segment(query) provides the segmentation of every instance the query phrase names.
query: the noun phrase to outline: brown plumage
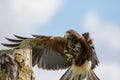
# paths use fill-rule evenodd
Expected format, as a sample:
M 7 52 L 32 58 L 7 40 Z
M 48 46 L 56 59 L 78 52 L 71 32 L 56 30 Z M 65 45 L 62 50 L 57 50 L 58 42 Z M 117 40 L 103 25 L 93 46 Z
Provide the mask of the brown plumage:
M 97 66 L 99 62 L 95 52 L 95 48 L 94 48 L 92 40 L 89 35 L 89 33 L 85 33 L 81 35 L 75 31 L 73 30 L 68 30 L 67 32 L 66 30 L 64 37 L 47 36 L 41 35 L 34 35 L 32 36 L 36 38 L 28 38 L 22 37 L 15 35 L 16 38 L 18 38 L 18 40 L 6 38 L 8 40 L 12 42 L 14 42 L 17 44 L 1 44 L 5 46 L 19 49 L 20 48 L 31 48 L 32 50 L 32 60 L 33 66 L 38 65 L 39 68 L 41 68 L 49 70 L 53 70 L 69 68 L 66 72 L 61 78 L 60 80 L 81 80 L 86 78 L 88 80 L 99 80 L 99 79 L 95 74 L 93 71 L 93 69 Z

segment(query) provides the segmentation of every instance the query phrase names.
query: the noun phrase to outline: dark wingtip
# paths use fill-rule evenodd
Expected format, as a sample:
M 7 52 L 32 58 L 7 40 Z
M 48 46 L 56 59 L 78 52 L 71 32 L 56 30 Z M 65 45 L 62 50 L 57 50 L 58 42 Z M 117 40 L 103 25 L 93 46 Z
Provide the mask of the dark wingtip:
M 33 37 L 35 37 L 37 36 L 32 34 Z
M 25 39 L 29 39 L 26 37 L 22 37 L 14 34 L 15 37 L 19 39 L 23 39 L 21 40 Z
M 46 37 L 43 35 L 31 35 L 34 37 Z
M 2 43 L 0 44 L 6 47 L 13 48 L 19 48 L 17 47 L 21 44 L 9 44 Z
M 6 39 L 11 42 L 21 42 L 23 40 L 19 40 L 11 39 L 6 37 L 5 39 Z

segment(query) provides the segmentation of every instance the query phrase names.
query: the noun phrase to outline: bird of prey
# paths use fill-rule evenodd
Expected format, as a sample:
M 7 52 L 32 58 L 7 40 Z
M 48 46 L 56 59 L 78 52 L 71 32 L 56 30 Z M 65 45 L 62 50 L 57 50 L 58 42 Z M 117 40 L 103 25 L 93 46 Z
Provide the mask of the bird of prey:
M 25 49 L 29 48 L 32 49 L 32 60 L 33 66 L 37 65 L 39 69 L 40 68 L 41 68 L 49 70 L 67 69 L 68 69 L 60 79 L 61 80 L 100 80 L 96 75 L 93 70 L 97 65 L 98 65 L 99 61 L 97 57 L 93 43 L 93 41 L 89 34 L 89 32 L 87 32 L 81 35 L 77 32 L 76 31 L 71 29 L 71 30 L 66 31 L 64 37 L 49 36 L 39 35 L 33 35 L 33 38 L 28 38 L 15 35 L 14 36 L 19 39 L 14 39 L 6 38 L 8 41 L 15 42 L 14 44 L 5 44 L 3 43 L 2 45 L 13 48 L 20 49 Z

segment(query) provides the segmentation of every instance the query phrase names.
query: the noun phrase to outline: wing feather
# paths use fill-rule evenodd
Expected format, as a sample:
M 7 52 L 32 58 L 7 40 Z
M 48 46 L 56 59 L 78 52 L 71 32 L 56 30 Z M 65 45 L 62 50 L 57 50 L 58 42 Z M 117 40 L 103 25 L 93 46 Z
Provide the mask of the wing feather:
M 29 38 L 25 37 L 22 37 L 14 34 L 15 37 L 19 39 L 24 39 L 22 40 L 27 39 Z
M 98 65 L 99 61 L 97 55 L 95 51 L 95 48 L 91 38 L 90 37 L 89 32 L 87 32 L 81 35 L 85 38 L 86 42 L 88 42 L 89 46 L 91 50 L 91 58 L 92 64 L 91 68 L 93 69 Z
M 67 58 L 59 53 L 59 52 L 54 51 L 52 48 L 48 47 L 46 47 L 45 49 L 44 47 L 43 53 L 41 57 L 41 59 L 39 56 L 38 63 L 37 64 L 39 68 L 41 68 L 51 70 L 52 69 L 53 70 L 64 69 L 68 67 L 69 67 L 69 63 L 67 62 Z M 35 57 L 34 55 L 33 59 Z M 37 62 L 32 62 L 35 63 Z M 37 58 L 38 58 L 38 57 L 37 56 Z M 65 64 L 65 65 L 64 66 L 64 64 Z
M 17 43 L 19 44 L 8 44 L 2 43 L 0 44 L 6 47 L 17 48 L 19 48 L 17 47 L 21 44 Z
M 18 40 L 7 38 L 6 39 L 11 42 L 16 42 L 17 43 L 22 41 L 23 40 Z
M 34 55 L 32 55 L 32 65 L 35 66 L 37 64 L 41 57 L 43 52 L 43 49 L 33 48 L 32 51 L 33 54 L 34 52 Z
M 17 44 L 2 44 L 5 46 L 10 47 L 14 48 L 12 47 L 23 48 L 31 48 L 32 50 L 32 62 L 33 66 L 37 65 L 39 69 L 40 68 L 41 68 L 49 70 L 53 70 L 64 69 L 70 66 L 71 64 L 68 60 L 67 62 L 67 58 L 63 52 L 67 45 L 66 40 L 62 37 L 46 36 L 36 35 L 32 35 L 36 38 L 28 38 L 15 35 L 14 35 L 15 37 L 19 39 L 20 40 L 9 39 L 11 38 L 5 38 L 9 41 L 19 43 Z

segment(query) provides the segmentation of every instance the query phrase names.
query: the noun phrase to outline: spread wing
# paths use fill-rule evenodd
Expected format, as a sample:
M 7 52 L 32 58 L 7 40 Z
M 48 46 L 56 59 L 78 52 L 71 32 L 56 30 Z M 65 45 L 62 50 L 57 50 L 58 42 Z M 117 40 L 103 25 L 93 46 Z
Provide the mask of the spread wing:
M 91 38 L 90 37 L 89 33 L 88 32 L 81 35 L 85 38 L 85 39 L 88 44 L 89 44 L 91 51 L 91 58 L 92 64 L 91 68 L 93 69 L 97 66 L 99 62 L 95 49 L 94 45 Z
M 22 37 L 15 35 L 16 38 L 19 38 L 17 40 L 8 38 L 5 38 L 9 41 L 17 43 L 15 44 L 1 44 L 8 47 L 16 48 L 20 49 L 18 48 L 23 48 L 23 49 L 27 48 L 31 48 L 32 50 L 32 62 L 34 67 L 37 64 L 38 67 L 41 68 L 51 70 L 63 69 L 69 67 L 71 65 L 69 61 L 67 61 L 67 57 L 65 56 L 64 51 L 66 48 L 67 44 L 65 38 L 61 37 L 46 36 L 34 35 L 33 34 L 34 38 L 28 38 Z

